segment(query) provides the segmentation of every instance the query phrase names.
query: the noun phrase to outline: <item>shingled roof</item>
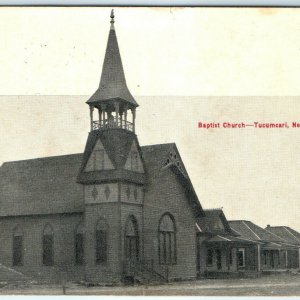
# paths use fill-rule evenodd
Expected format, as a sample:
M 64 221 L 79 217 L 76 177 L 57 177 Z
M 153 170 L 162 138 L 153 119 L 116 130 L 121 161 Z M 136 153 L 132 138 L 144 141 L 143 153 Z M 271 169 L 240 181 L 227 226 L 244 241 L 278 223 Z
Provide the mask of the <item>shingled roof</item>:
M 72 154 L 67 155 L 26 160 L 4 163 L 0 168 L 0 217 L 13 216 L 47 214 L 66 213 L 79 213 L 84 211 L 84 198 L 82 184 L 76 183 L 78 172 L 82 165 L 83 154 Z M 170 149 L 176 147 L 175 144 L 161 144 L 155 145 L 140 147 L 150 182 L 155 177 L 162 166 L 162 162 L 166 159 Z M 189 179 L 185 177 L 183 186 L 187 192 L 190 203 L 193 208 L 196 215 L 203 213 L 200 203 Z M 177 175 L 182 177 L 181 172 L 177 172 Z M 175 167 L 170 168 L 173 171 Z
M 79 212 L 83 210 L 83 191 L 82 186 L 76 183 L 76 179 L 81 162 L 82 154 L 67 155 L 34 159 L 10 162 L 4 163 L 0 168 L 0 216 L 43 214 Z
M 231 228 L 231 229 L 242 237 L 255 241 L 274 242 L 283 242 L 283 243 L 287 242 L 286 240 L 266 230 L 250 221 L 242 220 L 236 220 L 232 221 L 228 221 Z
M 290 243 L 298 245 L 300 245 L 300 233 L 287 226 L 267 226 L 265 229 L 273 234 L 282 238 L 283 238 Z
M 205 209 L 204 212 L 205 216 L 198 219 L 197 223 L 201 232 L 206 232 L 216 234 L 225 233 L 234 235 L 224 214 L 222 209 Z
M 116 35 L 114 24 L 112 23 L 109 34 L 107 46 L 103 65 L 101 78 L 99 86 L 97 90 L 90 98 L 87 102 L 89 104 L 93 104 L 98 103 L 112 99 L 122 99 L 134 106 L 139 106 L 131 94 L 127 86 L 120 53 Z
M 145 183 L 146 177 L 144 174 L 138 174 L 132 171 L 123 169 L 125 164 L 133 142 L 134 140 L 138 148 L 140 149 L 136 135 L 132 132 L 118 128 L 115 128 L 111 130 L 98 130 L 90 132 L 88 138 L 84 152 L 82 162 L 77 181 L 80 183 L 97 183 L 112 180 L 117 180 L 122 179 L 140 184 Z M 100 140 L 104 147 L 109 158 L 114 166 L 114 170 L 104 170 L 92 172 L 84 172 L 84 169 L 89 158 L 98 139 Z M 144 163 L 143 158 L 142 161 Z

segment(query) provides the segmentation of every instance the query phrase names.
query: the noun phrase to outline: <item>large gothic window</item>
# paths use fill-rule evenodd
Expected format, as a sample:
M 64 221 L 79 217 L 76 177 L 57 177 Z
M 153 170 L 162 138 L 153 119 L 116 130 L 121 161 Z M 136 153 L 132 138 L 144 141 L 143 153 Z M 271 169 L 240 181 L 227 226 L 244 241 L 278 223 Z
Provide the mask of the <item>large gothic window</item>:
M 75 235 L 75 262 L 77 265 L 81 265 L 84 264 L 84 229 L 83 224 L 81 221 L 76 228 Z
M 23 233 L 20 227 L 18 225 L 13 231 L 13 263 L 12 261 L 13 266 L 22 266 L 23 264 Z
M 48 224 L 47 224 L 44 229 L 43 232 L 43 265 L 48 266 L 52 266 L 54 263 L 54 236 L 52 227 Z
M 176 253 L 176 228 L 174 218 L 171 214 L 167 213 L 161 217 L 159 224 L 158 233 L 158 246 L 159 260 L 160 264 L 175 264 L 177 260 Z
M 108 228 L 106 223 L 105 220 L 101 219 L 97 222 L 95 233 L 95 237 L 96 249 L 95 248 L 96 254 L 96 264 L 107 262 L 107 254 L 108 248 L 107 241 L 108 233 L 107 235 L 108 229 L 107 231 Z
M 137 261 L 139 258 L 139 239 L 138 224 L 135 217 L 131 215 L 132 216 L 129 216 L 126 223 L 125 232 L 125 250 L 127 259 L 131 261 Z

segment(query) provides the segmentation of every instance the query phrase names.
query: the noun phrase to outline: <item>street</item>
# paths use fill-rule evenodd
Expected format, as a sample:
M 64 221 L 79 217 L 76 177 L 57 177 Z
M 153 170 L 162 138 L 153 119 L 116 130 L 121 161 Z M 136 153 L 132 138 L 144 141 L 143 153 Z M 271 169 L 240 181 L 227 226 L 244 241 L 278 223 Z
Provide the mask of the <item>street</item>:
M 162 295 L 171 296 L 179 295 L 184 296 L 300 296 L 300 274 L 278 274 L 274 275 L 266 275 L 260 278 L 240 279 L 205 279 L 186 282 L 177 282 L 161 285 L 140 285 L 130 286 L 100 287 L 88 287 L 72 284 L 66 284 L 65 289 L 60 285 L 37 285 L 15 288 L 11 286 L 7 286 L 0 289 L 0 294 L 5 295 L 62 295 L 64 290 L 65 295 L 109 295 L 164 296 Z

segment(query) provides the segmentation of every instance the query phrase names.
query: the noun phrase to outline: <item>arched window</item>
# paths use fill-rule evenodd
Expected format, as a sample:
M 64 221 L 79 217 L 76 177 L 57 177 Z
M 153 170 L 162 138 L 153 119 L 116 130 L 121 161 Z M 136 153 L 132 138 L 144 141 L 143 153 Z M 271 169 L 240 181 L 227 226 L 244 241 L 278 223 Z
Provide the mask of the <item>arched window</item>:
M 84 264 L 84 230 L 83 223 L 81 222 L 77 225 L 75 233 L 75 262 L 77 265 L 81 265 Z
M 13 263 L 12 261 L 13 266 L 22 266 L 23 264 L 23 233 L 20 227 L 18 226 L 16 226 L 13 231 Z
M 54 236 L 52 227 L 48 224 L 44 227 L 43 234 L 43 265 L 48 266 L 52 266 L 54 263 Z
M 131 261 L 137 261 L 139 258 L 139 241 L 138 224 L 135 217 L 131 215 L 132 216 L 129 216 L 126 222 L 125 231 L 125 250 L 127 259 Z
M 158 246 L 159 260 L 160 264 L 175 264 L 177 259 L 176 256 L 176 228 L 174 219 L 172 215 L 168 213 L 165 213 L 161 218 L 159 223 L 158 236 L 159 241 Z
M 101 219 L 97 222 L 96 227 L 95 234 L 96 250 L 95 248 L 96 254 L 96 263 L 98 264 L 102 263 L 107 262 L 107 252 L 108 248 L 107 241 L 108 233 L 107 235 L 108 229 L 107 222 L 103 219 Z

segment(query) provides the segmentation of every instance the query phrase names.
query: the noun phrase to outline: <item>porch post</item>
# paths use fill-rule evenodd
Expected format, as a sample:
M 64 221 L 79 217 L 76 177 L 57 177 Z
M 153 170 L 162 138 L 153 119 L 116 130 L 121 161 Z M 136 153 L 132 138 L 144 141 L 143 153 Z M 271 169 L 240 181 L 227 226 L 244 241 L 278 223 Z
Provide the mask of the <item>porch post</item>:
M 115 105 L 116 117 L 115 123 L 118 128 L 119 126 L 119 102 L 115 102 L 114 105 Z
M 135 125 L 136 111 L 134 107 L 132 110 L 132 116 L 133 128 L 133 132 L 135 132 Z
M 257 271 L 260 272 L 261 270 L 261 246 L 259 243 L 257 246 L 257 258 L 258 256 L 257 263 Z
M 124 115 L 125 129 L 127 129 L 127 106 L 125 106 L 124 109 Z
M 92 106 L 90 106 L 90 122 L 91 132 L 93 129 L 93 113 L 94 107 Z
M 101 108 L 98 108 L 98 112 L 99 122 L 99 128 L 101 128 L 102 118 L 102 113 Z
M 300 248 L 299 246 L 298 253 L 298 257 L 299 269 L 300 267 Z

